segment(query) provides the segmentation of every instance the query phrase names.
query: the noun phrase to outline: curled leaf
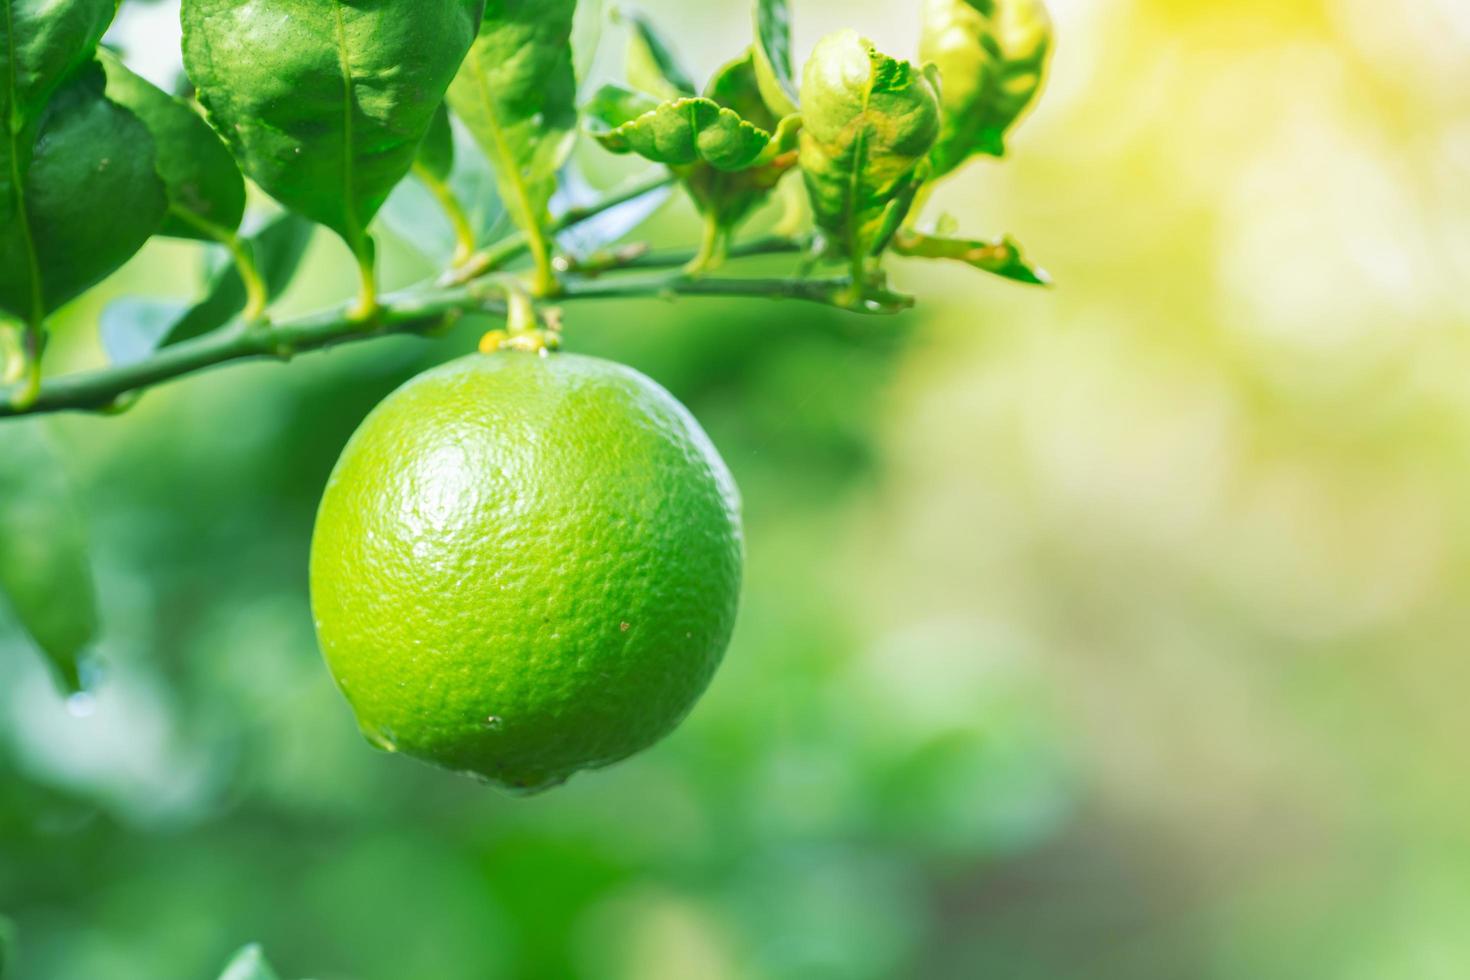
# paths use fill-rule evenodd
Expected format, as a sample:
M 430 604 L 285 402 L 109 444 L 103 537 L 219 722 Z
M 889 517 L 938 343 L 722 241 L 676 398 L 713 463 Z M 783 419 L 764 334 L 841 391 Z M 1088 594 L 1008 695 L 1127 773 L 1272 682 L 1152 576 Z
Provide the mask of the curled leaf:
M 416 0 L 412 3 L 302 3 L 297 0 L 183 0 L 184 64 L 210 119 L 248 175 L 286 207 L 336 231 L 363 261 L 372 255 L 367 226 L 392 189 L 408 172 L 447 88 L 475 36 L 484 0 Z
M 649 160 L 675 167 L 704 163 L 723 171 L 740 171 L 756 163 L 771 143 L 772 134 L 744 120 L 738 113 L 707 98 L 689 97 L 666 102 L 612 129 L 593 134 L 600 144 L 614 153 L 635 153 Z
M 163 182 L 168 200 L 168 213 L 159 234 L 213 241 L 238 228 L 244 213 L 246 196 L 243 178 L 227 149 L 201 116 L 189 104 L 166 93 L 128 69 L 113 53 L 102 48 L 97 55 L 107 77 L 106 90 L 108 98 L 132 112 L 148 129 L 153 139 L 156 171 Z
M 939 129 L 937 98 L 930 80 L 913 66 L 882 54 L 852 31 L 842 31 L 821 41 L 806 66 L 801 93 L 803 127 L 800 137 L 800 161 L 818 225 L 842 252 L 856 262 L 881 252 L 906 215 L 927 170 L 925 162 Z
M 754 67 L 760 93 L 769 109 L 776 116 L 783 117 L 798 111 L 798 97 L 791 52 L 790 14 L 787 0 L 757 0 L 754 11 L 756 40 L 754 51 Z
M 801 125 L 800 116 L 778 119 L 768 108 L 758 88 L 753 56 L 749 51 L 717 72 L 701 98 L 687 98 L 659 104 L 638 93 L 612 86 L 602 88 L 587 107 L 588 115 L 608 129 L 593 134 L 606 147 L 616 152 L 633 152 L 673 167 L 705 221 L 704 240 L 690 271 L 704 271 L 723 262 L 733 229 L 767 198 L 782 176 L 795 165 L 797 138 Z
M 950 172 L 974 154 L 1005 155 L 1005 136 L 1035 99 L 1041 88 L 1052 43 L 1051 23 L 1042 0 L 924 0 L 920 56 L 937 67 L 941 77 L 942 128 L 933 155 L 936 176 Z
M 949 238 L 902 230 L 896 235 L 893 243 L 894 251 L 905 256 L 961 261 L 974 268 L 1017 282 L 1030 285 L 1049 285 L 1052 281 L 1047 273 L 1027 260 L 1019 244 L 1009 236 L 993 241 Z
M 0 434 L 5 465 L 0 466 L 0 595 L 55 670 L 64 687 L 70 691 L 81 690 L 80 663 L 83 651 L 93 642 L 97 628 L 96 597 L 84 534 L 68 481 L 45 429 L 35 422 L 11 423 Z

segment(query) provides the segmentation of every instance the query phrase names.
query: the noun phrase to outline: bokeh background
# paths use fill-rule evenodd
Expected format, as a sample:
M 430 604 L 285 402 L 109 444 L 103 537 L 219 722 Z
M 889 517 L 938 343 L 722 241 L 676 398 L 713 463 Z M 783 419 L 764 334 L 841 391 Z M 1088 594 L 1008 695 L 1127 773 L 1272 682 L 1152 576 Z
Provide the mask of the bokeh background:
M 473 348 L 473 326 L 435 342 L 401 339 L 199 376 L 148 396 L 127 416 L 50 421 L 83 494 L 106 621 L 95 693 L 68 706 L 20 635 L 0 620 L 0 906 L 22 936 L 17 980 L 212 978 L 234 948 L 258 939 L 284 976 L 337 980 L 425 978 L 1118 978 L 1122 980 L 1456 980 L 1470 975 L 1470 667 L 1470 6 L 1458 0 L 1051 0 L 1060 40 L 1049 91 L 1002 164 L 976 163 L 933 202 L 973 234 L 1015 233 L 1058 280 L 1053 291 L 1026 290 L 959 267 L 895 262 L 895 279 L 923 298 L 916 313 L 888 321 L 765 302 L 641 302 L 568 309 L 568 346 L 635 364 L 689 403 L 737 473 L 748 509 L 749 579 L 737 638 L 709 694 L 675 736 L 638 758 L 535 799 L 517 799 L 367 748 L 317 656 L 304 574 L 314 506 L 337 452 L 368 408 L 415 371 Z M 99 311 L 120 295 L 190 295 L 202 260 L 189 246 L 156 245 L 61 318 L 56 365 L 95 363 Z M 701 72 L 716 68 L 748 33 L 745 3 L 645 0 Z M 918 34 L 911 3 L 798 0 L 799 51 L 836 26 L 857 26 L 893 54 L 912 55 Z M 175 69 L 171 6 L 127 0 L 114 40 L 156 79 Z M 311 309 L 350 293 L 352 274 L 339 245 L 321 234 L 286 306 Z M 674 201 L 641 234 L 666 245 L 692 239 L 689 207 Z M 385 247 L 398 280 L 424 273 L 409 230 Z M 615 175 L 605 156 L 582 152 L 593 175 Z M 618 71 L 614 34 L 595 71 Z

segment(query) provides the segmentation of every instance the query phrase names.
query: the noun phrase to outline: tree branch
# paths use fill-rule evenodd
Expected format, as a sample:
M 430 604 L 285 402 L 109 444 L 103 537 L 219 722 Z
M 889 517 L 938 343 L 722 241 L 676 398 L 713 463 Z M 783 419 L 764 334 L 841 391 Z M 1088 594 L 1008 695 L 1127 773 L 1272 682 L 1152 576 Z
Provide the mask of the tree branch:
M 471 297 L 471 290 L 463 287 L 428 294 L 385 297 L 375 316 L 366 321 L 353 319 L 345 307 L 276 324 L 235 322 L 219 330 L 160 350 L 145 360 L 57 378 L 44 383 L 36 400 L 22 410 L 0 397 L 0 417 L 74 410 L 106 410 L 116 405 L 120 397 L 221 364 L 242 360 L 270 358 L 288 361 L 293 355 L 353 341 L 394 334 L 424 333 L 469 310 L 504 315 L 505 304 Z
M 686 267 L 697 255 L 697 249 L 668 249 L 652 251 L 645 246 L 631 245 L 608 250 L 581 261 L 566 259 L 564 267 L 566 272 L 589 277 L 612 272 Z M 730 260 L 761 256 L 798 254 L 806 249 L 806 243 L 800 239 L 777 235 L 769 235 L 744 242 L 736 242 L 729 247 L 726 258 Z
M 249 325 L 239 321 L 208 335 L 161 349 L 146 360 L 47 380 L 35 401 L 21 410 L 0 395 L 0 417 L 82 410 L 103 411 L 120 406 L 125 397 L 220 364 L 249 359 L 288 360 L 296 354 L 394 334 L 429 334 L 468 313 L 505 317 L 507 308 L 493 280 L 386 296 L 373 316 L 365 320 L 352 318 L 347 307 L 281 322 Z M 895 313 L 910 306 L 909 298 L 887 293 L 865 296 L 857 305 L 850 302 L 852 283 L 846 278 L 805 279 L 787 278 L 706 278 L 676 274 L 605 280 L 568 277 L 556 302 L 638 298 L 672 298 L 680 296 L 791 299 L 837 307 L 863 313 Z

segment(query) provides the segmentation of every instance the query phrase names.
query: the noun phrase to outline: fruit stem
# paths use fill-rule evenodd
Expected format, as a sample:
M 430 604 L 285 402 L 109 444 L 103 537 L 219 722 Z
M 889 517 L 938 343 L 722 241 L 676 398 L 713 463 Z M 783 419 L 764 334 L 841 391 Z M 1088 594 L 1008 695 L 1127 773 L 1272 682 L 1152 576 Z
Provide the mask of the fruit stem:
M 559 283 L 552 263 L 549 239 L 544 229 L 538 225 L 528 229 L 527 236 L 527 244 L 534 263 L 534 271 L 532 279 L 532 289 L 537 297 L 555 296 L 559 289 Z
M 559 311 L 548 309 L 544 328 L 533 298 L 522 283 L 511 277 L 504 277 L 494 282 L 504 293 L 506 304 L 506 328 L 489 331 L 481 339 L 478 350 L 488 354 L 503 350 L 515 350 L 543 354 L 560 348 Z
M 515 335 L 535 332 L 539 327 L 535 306 L 531 296 L 521 283 L 511 278 L 505 278 L 500 284 L 504 291 L 507 303 L 506 328 L 510 334 Z

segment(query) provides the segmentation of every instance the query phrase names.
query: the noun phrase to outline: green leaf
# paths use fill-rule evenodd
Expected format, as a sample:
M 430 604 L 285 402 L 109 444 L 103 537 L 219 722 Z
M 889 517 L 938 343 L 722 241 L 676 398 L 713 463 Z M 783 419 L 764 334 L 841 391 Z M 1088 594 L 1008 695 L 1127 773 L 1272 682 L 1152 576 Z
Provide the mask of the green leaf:
M 800 160 L 817 224 L 854 263 L 880 253 L 903 220 L 924 177 L 925 159 L 938 135 L 938 101 L 930 80 L 911 65 L 885 56 L 851 30 L 824 38 L 806 65 L 801 93 L 803 127 L 800 138 Z
M 772 134 L 742 119 L 738 113 L 707 98 L 688 97 L 662 104 L 608 131 L 593 133 L 600 144 L 614 153 L 635 153 L 651 161 L 677 167 L 706 163 L 721 171 L 739 171 L 755 165 L 772 141 Z
M 513 220 L 529 236 L 544 288 L 551 277 L 545 229 L 549 220 L 548 203 L 555 189 L 557 172 L 570 153 L 576 132 L 576 88 L 570 39 L 576 0 L 489 0 L 478 35 L 449 91 L 450 107 L 470 131 L 494 167 L 501 198 Z
M 54 95 L 41 120 L 24 192 L 25 219 L 0 226 L 0 308 L 24 319 L 33 319 L 32 290 L 39 290 L 39 312 L 45 315 L 109 275 L 135 254 L 163 221 L 167 205 L 164 187 L 156 173 L 152 137 L 136 116 L 105 97 L 105 74 L 95 62 L 80 71 Z M 123 215 L 127 220 L 98 220 L 104 215 Z
M 17 158 L 27 159 L 35 125 L 50 97 L 73 72 L 89 60 L 115 14 L 116 0 L 0 0 L 0 79 L 0 120 L 5 120 L 4 134 L 18 138 L 4 143 L 0 152 L 14 151 Z M 8 166 L 2 170 L 8 180 L 11 171 Z
M 696 94 L 697 88 L 688 72 L 681 66 L 670 44 L 652 22 L 640 12 L 627 8 L 619 8 L 616 18 L 629 27 L 629 35 L 625 71 L 628 82 L 633 88 L 646 93 L 662 102 Z
M 250 944 L 240 950 L 232 959 L 220 976 L 218 980 L 279 980 L 278 976 L 266 960 L 259 944 Z
M 244 213 L 246 198 L 244 180 L 227 149 L 198 112 L 181 99 L 174 98 L 131 71 L 112 52 L 102 49 L 97 57 L 107 75 L 107 97 L 132 112 L 147 127 L 153 138 L 157 172 L 164 184 L 168 200 L 168 214 L 159 233 L 168 236 L 214 241 L 238 228 Z
M 903 230 L 894 237 L 894 251 L 905 256 L 961 261 L 977 269 L 1017 282 L 1032 285 L 1049 285 L 1052 281 L 1047 273 L 1027 260 L 1019 244 L 1009 236 L 993 241 L 947 238 Z
M 361 259 L 372 254 L 366 228 L 393 188 L 409 171 L 452 78 L 474 38 L 484 0 L 416 0 L 412 3 L 379 1 L 303 3 L 299 0 L 183 0 L 184 64 L 210 119 L 248 175 L 286 207 L 336 231 Z
M 245 287 L 234 262 L 222 261 L 209 277 L 205 296 L 194 305 L 173 301 L 126 298 L 111 302 L 101 315 L 99 328 L 104 348 L 115 364 L 140 362 L 160 348 L 207 334 L 227 324 L 244 310 L 247 299 Z M 289 286 L 309 244 L 315 227 L 309 220 L 284 212 L 246 241 L 272 300 L 280 296 Z
M 39 121 L 52 95 L 73 72 L 88 61 L 115 13 L 116 0 L 0 0 L 0 307 L 30 322 L 39 322 L 46 311 L 38 257 L 25 201 L 27 185 Z
M 443 181 L 448 180 L 453 170 L 455 157 L 454 138 L 447 106 L 441 103 L 426 134 L 417 154 L 417 163 L 421 166 L 433 177 Z
M 19 622 L 53 666 L 68 691 L 81 689 L 80 660 L 84 649 L 93 642 L 97 627 L 96 598 L 84 535 L 67 477 L 45 429 L 38 422 L 7 423 L 0 432 L 6 462 L 0 468 L 0 599 L 7 599 Z
M 947 174 L 974 154 L 1005 155 L 1005 135 L 1034 101 L 1042 85 L 1052 45 L 1051 23 L 1042 0 L 925 0 L 920 51 L 922 58 L 938 67 L 941 77 L 942 130 L 932 157 L 936 176 Z
M 786 0 L 757 0 L 755 7 L 756 44 L 754 48 L 754 67 L 761 95 L 772 113 L 780 118 L 798 112 L 798 95 L 793 68 L 791 49 L 790 13 Z

